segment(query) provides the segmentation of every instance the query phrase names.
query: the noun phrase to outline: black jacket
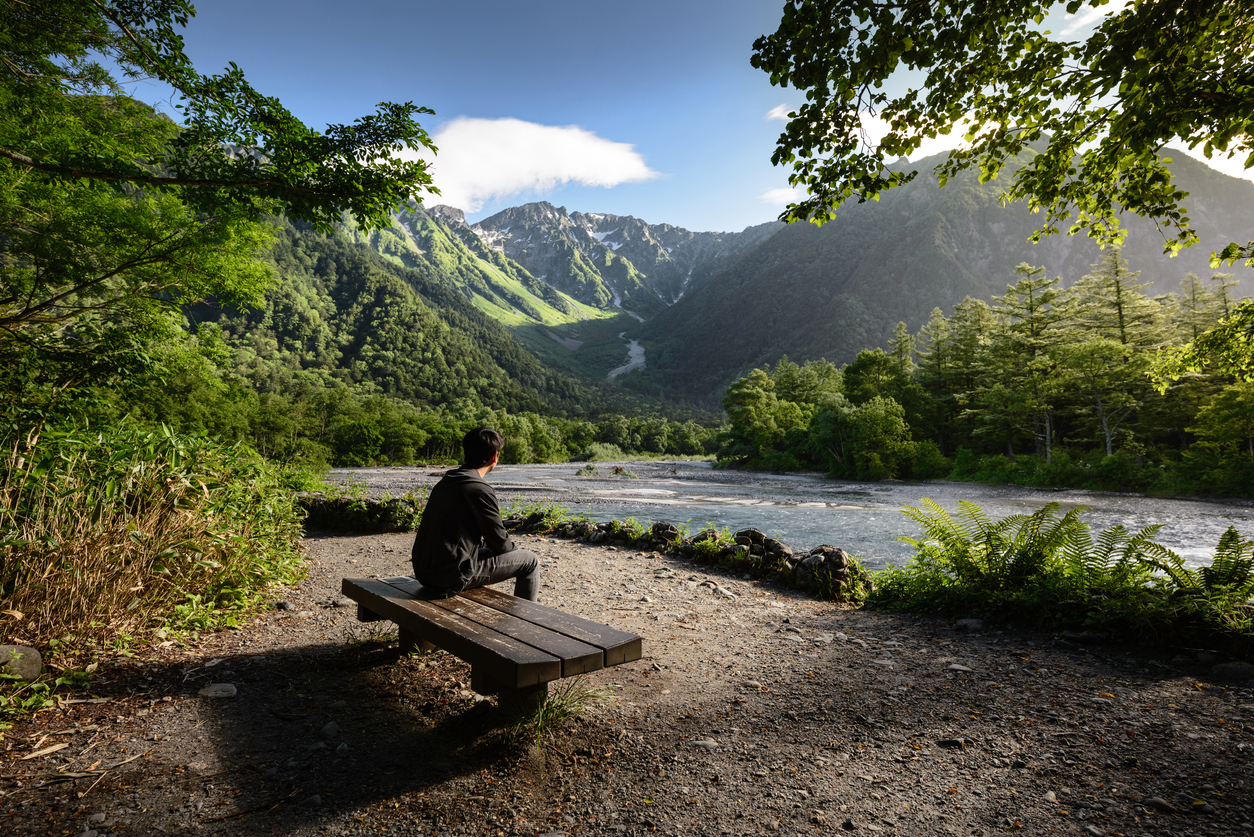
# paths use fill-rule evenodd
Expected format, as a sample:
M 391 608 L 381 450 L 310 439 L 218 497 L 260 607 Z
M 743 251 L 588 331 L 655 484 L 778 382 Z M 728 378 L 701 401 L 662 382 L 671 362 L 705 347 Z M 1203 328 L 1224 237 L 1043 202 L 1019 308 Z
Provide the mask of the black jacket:
M 471 565 L 481 546 L 485 546 L 496 556 L 516 549 L 504 527 L 494 491 L 474 468 L 462 466 L 446 473 L 433 489 L 426 503 L 413 547 L 412 558 L 415 577 L 426 586 L 449 589 L 460 589 L 463 582 L 469 578 Z

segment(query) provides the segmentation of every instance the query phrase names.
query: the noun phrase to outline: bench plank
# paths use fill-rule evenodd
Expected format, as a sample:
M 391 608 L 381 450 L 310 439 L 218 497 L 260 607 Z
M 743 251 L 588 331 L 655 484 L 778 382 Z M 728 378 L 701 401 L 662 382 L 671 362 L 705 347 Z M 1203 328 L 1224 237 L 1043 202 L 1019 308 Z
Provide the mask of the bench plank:
M 562 621 L 574 618 L 558 610 L 533 603 L 526 617 L 513 614 L 501 608 L 485 605 L 468 594 L 473 591 L 464 591 L 456 596 L 429 600 L 434 604 L 517 639 L 563 660 L 563 678 L 597 670 L 614 663 L 606 663 L 605 647 L 601 644 L 585 642 L 561 630 Z M 422 597 L 422 584 L 411 577 L 389 577 L 380 580 L 410 595 Z M 497 593 L 509 600 L 515 598 Z
M 502 593 L 486 587 L 463 591 L 459 596 L 527 621 L 541 624 L 550 629 L 587 644 L 600 648 L 604 651 L 604 665 L 608 667 L 640 659 L 642 655 L 642 638 L 637 635 L 617 630 L 605 625 Z
M 357 601 L 371 612 L 402 626 L 482 670 L 487 676 L 511 688 L 531 686 L 560 678 L 562 674 L 562 661 L 556 657 L 442 608 L 436 601 L 418 599 L 386 582 L 373 579 L 343 579 L 341 592 Z
M 565 635 L 483 605 L 459 595 L 448 599 L 432 602 L 440 607 L 483 626 L 500 632 L 562 660 L 562 678 L 598 670 L 604 667 L 604 649 L 571 638 Z

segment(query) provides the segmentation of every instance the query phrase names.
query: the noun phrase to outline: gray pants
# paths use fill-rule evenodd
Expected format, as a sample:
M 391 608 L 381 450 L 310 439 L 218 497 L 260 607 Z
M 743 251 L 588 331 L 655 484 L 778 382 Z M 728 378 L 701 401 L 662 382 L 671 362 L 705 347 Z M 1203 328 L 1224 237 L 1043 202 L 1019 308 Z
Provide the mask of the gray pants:
M 537 602 L 540 583 L 539 561 L 534 553 L 525 549 L 517 549 L 511 552 L 495 556 L 488 548 L 480 548 L 475 558 L 464 560 L 457 570 L 456 576 L 434 576 L 420 572 L 415 561 L 415 577 L 434 595 L 441 596 L 452 595 L 465 590 L 497 583 L 515 578 L 514 596 Z
M 414 561 L 414 577 L 423 583 L 431 596 L 451 596 L 465 590 L 470 590 L 514 578 L 514 596 L 532 601 L 538 601 L 540 592 L 540 563 L 534 552 L 527 550 L 516 550 L 495 556 L 488 547 L 480 548 L 478 555 L 472 558 L 466 558 L 456 570 L 450 567 L 451 572 L 430 573 L 421 571 L 418 565 L 418 561 Z
M 513 596 L 537 602 L 540 584 L 540 573 L 538 557 L 531 551 L 526 549 L 517 549 L 511 552 L 495 555 L 488 548 L 481 548 L 476 559 L 471 562 L 469 578 L 464 570 L 462 574 L 465 581 L 460 589 L 465 590 L 497 583 L 511 578 L 515 579 Z

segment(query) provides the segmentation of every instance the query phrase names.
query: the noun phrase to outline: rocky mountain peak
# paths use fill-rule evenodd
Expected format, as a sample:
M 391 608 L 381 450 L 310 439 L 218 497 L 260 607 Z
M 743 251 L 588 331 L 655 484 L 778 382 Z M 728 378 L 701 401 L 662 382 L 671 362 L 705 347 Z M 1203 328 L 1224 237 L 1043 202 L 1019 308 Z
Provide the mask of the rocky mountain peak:
M 456 227 L 467 226 L 463 210 L 447 205 L 439 204 L 432 206 L 422 206 L 429 214 L 439 219 L 452 226 Z

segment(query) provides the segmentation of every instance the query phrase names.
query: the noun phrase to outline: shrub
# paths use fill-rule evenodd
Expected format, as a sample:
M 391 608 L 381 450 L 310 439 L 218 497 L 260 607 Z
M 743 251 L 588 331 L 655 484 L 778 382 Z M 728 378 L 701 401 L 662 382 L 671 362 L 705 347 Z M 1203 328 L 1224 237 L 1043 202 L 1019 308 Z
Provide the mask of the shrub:
M 904 475 L 917 480 L 924 480 L 941 479 L 948 475 L 953 468 L 953 462 L 944 456 L 936 443 L 930 440 L 912 443 Z
M 624 459 L 624 452 L 616 444 L 595 442 L 589 445 L 577 456 L 572 461 L 592 462 L 597 461 L 612 461 Z
M 901 538 L 914 545 L 916 552 L 909 564 L 877 573 L 868 605 L 893 609 L 947 612 L 1079 627 L 1092 626 L 1115 630 L 1130 638 L 1203 645 L 1242 655 L 1254 654 L 1254 626 L 1248 602 L 1254 593 L 1254 541 L 1243 541 L 1231 527 L 1219 541 L 1211 566 L 1190 570 L 1176 554 L 1152 540 L 1161 526 L 1148 526 L 1133 534 L 1117 525 L 1093 537 L 1088 526 L 1079 520 L 1080 507 L 1059 516 L 1059 504 L 1052 503 L 1031 515 L 1015 515 L 992 522 L 977 505 L 962 500 L 956 519 L 926 498 L 903 512 L 924 527 L 924 539 Z
M 273 583 L 293 583 L 302 573 L 299 517 L 291 492 L 281 488 L 278 472 L 245 446 L 216 444 L 202 437 L 179 436 L 166 428 L 155 432 L 126 427 L 97 430 L 78 428 L 46 433 L 36 448 L 19 455 L 14 448 L 0 464 L 0 610 L 19 611 L 22 638 L 36 645 L 69 634 L 78 642 L 105 641 L 164 623 L 170 629 L 209 628 L 232 623 Z

